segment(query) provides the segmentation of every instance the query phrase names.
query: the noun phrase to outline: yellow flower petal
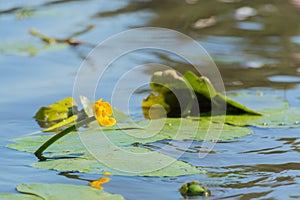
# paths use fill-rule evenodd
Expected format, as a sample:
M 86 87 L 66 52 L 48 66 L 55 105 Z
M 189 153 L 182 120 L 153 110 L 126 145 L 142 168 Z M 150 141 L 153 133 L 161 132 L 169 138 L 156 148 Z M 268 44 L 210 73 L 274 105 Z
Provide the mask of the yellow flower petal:
M 94 108 L 95 116 L 99 123 L 103 126 L 111 126 L 115 124 L 116 122 L 116 120 L 114 118 L 110 117 L 112 115 L 113 111 L 111 105 L 110 106 L 109 102 L 102 102 L 102 99 L 100 99 L 94 103 Z
M 116 120 L 114 118 L 105 116 L 105 117 L 98 119 L 98 122 L 103 126 L 113 126 L 116 122 Z

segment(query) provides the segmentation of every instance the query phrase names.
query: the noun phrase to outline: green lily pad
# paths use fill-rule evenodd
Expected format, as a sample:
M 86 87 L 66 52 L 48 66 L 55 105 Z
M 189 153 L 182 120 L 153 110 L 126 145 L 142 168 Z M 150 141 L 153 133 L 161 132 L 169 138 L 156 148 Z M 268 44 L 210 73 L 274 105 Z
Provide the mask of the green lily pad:
M 34 167 L 62 171 L 73 171 L 100 174 L 105 171 L 110 171 L 114 174 L 119 175 L 160 176 L 175 176 L 202 173 L 204 172 L 186 163 L 158 152 L 153 152 L 141 147 L 134 147 L 130 145 L 139 143 L 143 144 L 167 139 L 178 140 L 226 140 L 247 135 L 253 132 L 250 129 L 239 127 L 230 126 L 222 123 L 217 123 L 206 120 L 178 118 L 163 118 L 156 120 L 137 122 L 119 123 L 113 127 L 100 127 L 96 121 L 89 124 L 88 128 L 78 131 L 81 141 L 76 133 L 70 133 L 58 141 L 47 149 L 46 156 L 53 159 L 40 162 L 34 164 Z M 15 140 L 16 144 L 7 145 L 11 148 L 23 151 L 33 152 L 52 136 L 46 135 L 42 136 L 36 136 L 18 139 Z M 108 151 L 107 141 L 115 147 L 118 147 L 113 151 Z M 118 166 L 124 167 L 131 170 L 123 171 Z M 154 169 L 150 171 L 143 171 L 146 165 L 148 169 Z M 86 146 L 93 154 L 93 156 L 88 153 Z M 110 163 L 113 167 L 106 166 L 105 163 Z M 150 155 L 149 158 L 145 159 L 145 154 Z M 101 164 L 96 160 L 101 160 Z M 137 172 L 142 173 L 132 173 L 132 171 Z M 85 146 L 80 142 L 84 142 Z
M 93 188 L 88 186 L 83 186 L 67 184 L 21 184 L 16 187 L 16 190 L 23 194 L 0 194 L 0 198 L 6 200 L 17 200 L 21 199 L 28 200 L 64 200 L 69 199 L 80 200 L 85 199 L 96 200 L 100 199 L 107 200 L 121 200 L 125 199 L 120 195 L 116 194 L 111 194 L 98 189 Z
M 155 176 L 159 177 L 172 176 L 176 176 L 196 174 L 205 173 L 205 171 L 200 170 L 186 163 L 160 153 L 156 152 L 152 152 L 146 149 L 137 147 L 133 147 L 129 148 L 124 148 L 125 151 L 129 151 L 132 153 L 141 153 L 141 155 L 146 153 L 150 153 L 153 155 L 151 160 L 139 159 L 131 159 L 130 157 L 121 159 L 111 159 L 117 157 L 116 154 L 97 154 L 93 156 L 100 157 L 103 161 L 109 160 L 110 165 L 119 166 L 116 170 L 103 164 L 99 162 L 92 156 L 86 154 L 80 157 L 74 158 L 66 158 L 50 160 L 35 163 L 33 167 L 53 170 L 60 171 L 68 171 L 97 174 L 101 174 L 106 171 L 108 171 L 115 175 L 132 176 Z M 160 162 L 170 163 L 171 164 L 161 169 Z M 144 171 L 145 168 L 152 169 L 158 169 L 151 171 Z M 102 151 L 98 149 L 98 153 Z M 126 171 L 121 169 L 128 169 Z
M 97 122 L 92 122 L 87 129 L 77 131 L 83 137 L 88 136 L 90 140 L 97 139 L 100 133 L 99 132 L 103 133 L 112 143 L 118 146 L 126 146 L 137 143 L 144 144 L 161 140 L 169 139 L 176 140 L 196 140 L 201 141 L 208 137 L 213 138 L 211 134 L 219 132 L 219 137 L 217 134 L 215 138 L 219 140 L 228 140 L 248 135 L 252 133 L 253 131 L 247 128 L 241 127 L 237 127 L 220 123 L 215 123 L 207 120 L 203 117 L 205 119 L 199 121 L 199 119 L 171 118 L 165 118 L 149 121 L 142 121 L 134 124 L 133 122 L 127 123 L 119 123 L 113 128 L 106 127 L 104 128 L 99 126 Z M 76 153 L 80 152 L 84 153 L 86 152 L 78 138 L 77 133 L 71 133 L 64 137 L 55 144 L 49 147 L 48 151 L 56 153 L 66 151 Z M 16 144 L 9 144 L 8 147 L 23 151 L 33 152 L 45 141 L 51 137 L 47 135 L 45 136 L 37 136 L 15 139 Z
M 289 106 L 288 101 L 278 96 L 271 94 L 267 93 L 265 95 L 264 92 L 249 90 L 243 90 L 241 91 L 235 92 L 227 94 L 228 97 L 246 106 L 263 114 L 265 113 L 267 114 L 272 112 L 276 112 L 289 109 Z
M 126 146 L 135 143 L 139 143 L 144 144 L 158 141 L 167 139 L 172 140 L 194 140 L 203 141 L 204 139 L 208 140 L 212 139 L 217 140 L 228 140 L 233 139 L 239 137 L 245 136 L 252 133 L 253 131 L 247 128 L 231 126 L 226 124 L 216 122 L 216 124 L 208 120 L 205 120 L 206 118 L 200 120 L 184 118 L 162 118 L 156 120 L 146 121 L 142 121 L 135 124 L 131 123 L 121 123 L 116 125 L 121 129 L 113 130 L 105 130 L 104 133 L 107 138 L 114 144 L 118 146 Z M 85 130 L 79 132 L 79 134 L 84 135 L 88 135 L 96 138 L 99 131 L 99 125 L 96 123 L 91 123 L 89 128 Z
M 300 108 L 292 107 L 287 110 L 283 110 L 275 112 L 270 112 L 272 110 L 266 110 L 263 112 L 268 112 L 268 111 L 271 113 L 266 113 L 262 116 L 244 115 L 227 115 L 225 118 L 226 123 L 235 125 L 240 126 L 253 126 L 263 128 L 287 128 L 300 127 Z M 218 117 L 214 117 L 212 121 L 218 121 Z
M 207 120 L 211 120 L 216 122 L 225 119 L 226 124 L 231 124 L 237 126 L 253 126 L 263 128 L 287 128 L 300 127 L 300 108 L 294 107 L 289 108 L 288 102 L 285 100 L 277 96 L 269 94 L 260 94 L 255 91 L 243 91 L 229 94 L 230 98 L 231 98 L 238 102 L 241 102 L 245 105 L 250 108 L 258 111 L 263 114 L 262 116 L 256 115 L 240 114 L 242 115 L 234 115 L 230 114 L 225 116 L 218 116 L 208 117 L 204 116 L 201 118 L 207 118 Z
M 160 169 L 149 172 L 137 173 L 130 173 L 112 169 L 100 163 L 91 155 L 87 151 L 85 147 L 81 142 L 77 134 L 69 134 L 50 147 L 47 152 L 47 156 L 53 159 L 35 163 L 33 167 L 63 171 L 73 171 L 98 174 L 101 174 L 105 171 L 109 171 L 116 175 L 120 175 L 156 176 L 177 176 L 182 175 L 203 173 L 204 172 L 184 162 L 176 160 L 176 159 L 163 154 L 138 147 L 124 147 L 121 149 L 130 153 L 134 153 L 143 154 L 147 153 L 152 154 L 152 160 L 145 160 L 143 156 L 140 156 L 139 159 L 133 159 L 124 157 L 120 160 L 116 160 L 113 164 L 121 166 L 127 163 L 128 164 L 136 168 L 136 170 L 142 169 L 146 166 L 149 166 L 153 169 Z M 33 152 L 45 141 L 50 138 L 48 136 L 35 136 L 16 140 L 17 144 L 10 144 L 9 147 L 15 149 L 23 151 Z M 99 148 L 94 156 L 101 160 L 110 159 L 115 156 L 111 154 L 109 155 L 105 154 L 106 150 L 106 146 L 97 144 Z M 161 169 L 160 164 L 161 161 L 170 163 L 170 165 Z M 99 142 L 99 138 L 88 137 L 93 141 Z
M 43 200 L 43 198 L 38 197 L 34 195 L 26 194 L 0 194 L 0 199 L 5 200 Z
M 231 100 L 225 101 L 237 106 L 234 108 L 244 110 L 245 114 L 223 116 L 223 115 L 180 118 L 162 118 L 155 120 L 135 122 L 135 121 L 120 120 L 117 124 L 111 127 L 101 127 L 97 121 L 93 121 L 84 129 L 79 129 L 78 133 L 80 138 L 74 133 L 70 133 L 48 148 L 45 154 L 48 160 L 35 163 L 33 167 L 63 171 L 72 171 L 88 173 L 101 174 L 105 171 L 111 171 L 114 175 L 139 176 L 176 176 L 201 173 L 204 172 L 186 163 L 156 151 L 153 152 L 135 145 L 150 143 L 163 140 L 190 140 L 207 141 L 228 140 L 247 135 L 252 133 L 252 130 L 239 126 L 245 126 L 282 127 L 288 127 L 299 126 L 299 119 L 300 108 L 293 108 L 286 110 L 287 106 L 286 102 L 275 98 L 274 103 L 278 108 L 271 109 L 270 107 L 257 109 L 264 116 L 255 114 L 255 111 L 235 101 Z M 44 135 L 19 139 L 15 140 L 16 144 L 10 144 L 9 147 L 15 149 L 23 151 L 34 152 L 46 141 L 52 136 Z M 269 96 L 258 97 L 254 95 L 250 96 L 244 95 L 244 98 L 260 102 L 264 99 L 270 100 Z M 92 104 L 86 99 L 82 98 L 85 111 L 87 114 L 92 112 Z M 228 98 L 216 92 L 212 100 L 217 102 L 221 99 Z M 198 78 L 193 75 L 194 79 L 189 79 L 199 83 Z M 203 78 L 203 84 L 206 84 L 207 80 Z M 239 95 L 232 95 L 238 100 Z M 212 89 L 203 89 L 204 92 Z M 144 168 L 151 169 L 146 171 Z M 165 92 L 165 89 L 160 90 Z

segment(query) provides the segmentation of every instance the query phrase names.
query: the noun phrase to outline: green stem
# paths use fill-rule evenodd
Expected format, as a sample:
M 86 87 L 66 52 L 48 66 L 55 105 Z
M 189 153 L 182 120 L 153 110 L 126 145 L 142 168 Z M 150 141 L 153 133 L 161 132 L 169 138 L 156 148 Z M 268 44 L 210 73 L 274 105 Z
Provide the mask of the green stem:
M 76 37 L 85 33 L 93 29 L 94 27 L 94 25 L 90 25 L 88 26 L 82 30 L 79 31 L 74 33 L 70 36 L 67 38 L 71 38 Z
M 38 37 L 43 41 L 48 44 L 54 43 L 58 41 L 54 38 L 49 37 L 33 29 L 32 29 L 28 32 L 30 32 L 30 34 Z
M 41 146 L 34 153 L 36 157 L 40 160 L 44 160 L 48 159 L 41 154 L 51 145 L 59 139 L 64 136 L 80 127 L 85 125 L 95 120 L 95 117 L 93 116 L 88 118 L 87 118 L 81 121 L 80 121 L 74 125 L 71 126 L 60 132 L 49 139 Z

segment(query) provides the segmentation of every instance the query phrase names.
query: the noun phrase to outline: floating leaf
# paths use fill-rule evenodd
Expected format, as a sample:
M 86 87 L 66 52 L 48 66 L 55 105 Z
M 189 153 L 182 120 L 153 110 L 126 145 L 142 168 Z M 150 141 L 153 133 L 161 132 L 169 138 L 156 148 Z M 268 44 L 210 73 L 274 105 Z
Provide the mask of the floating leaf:
M 186 163 L 157 152 L 152 152 L 146 149 L 141 148 L 137 147 L 132 147 L 131 149 L 125 148 L 125 151 L 130 151 L 133 153 L 153 153 L 153 159 L 149 160 L 141 159 L 132 159 L 124 157 L 120 160 L 109 160 L 115 162 L 110 164 L 114 165 L 119 165 L 121 170 L 124 166 L 124 169 L 129 169 L 135 173 L 131 172 L 122 171 L 108 167 L 105 165 L 98 162 L 94 157 L 85 155 L 82 157 L 74 158 L 49 160 L 36 163 L 33 167 L 61 171 L 68 171 L 88 173 L 97 174 L 101 174 L 105 171 L 111 171 L 114 175 L 135 176 L 156 176 L 160 177 L 171 176 L 176 176 L 205 173 L 203 171 L 198 169 Z M 116 155 L 113 154 L 105 155 L 97 155 L 99 154 L 93 156 L 102 157 L 104 161 L 112 158 Z M 170 165 L 161 169 L 159 161 L 169 162 Z M 144 172 L 144 168 L 159 169 L 154 171 Z M 98 150 L 99 152 L 102 150 Z
M 0 199 L 5 200 L 44 200 L 44 199 L 34 195 L 28 194 L 0 194 Z
M 0 194 L 0 198 L 6 200 L 17 200 L 22 199 L 27 200 L 64 200 L 68 199 L 77 200 L 87 199 L 92 200 L 96 200 L 100 199 L 107 200 L 123 200 L 124 198 L 120 195 L 107 193 L 107 192 L 87 186 L 83 186 L 67 184 L 21 184 L 16 187 L 16 190 L 23 194 Z
M 217 121 L 224 120 L 224 117 L 226 123 L 238 126 L 253 126 L 263 128 L 285 128 L 300 127 L 300 108 L 293 107 L 289 108 L 288 102 L 285 100 L 277 96 L 268 94 L 259 94 L 256 92 L 250 91 L 244 92 L 237 92 L 228 95 L 236 101 L 241 102 L 252 109 L 258 110 L 259 112 L 264 114 L 262 116 L 254 115 L 249 115 L 245 114 L 241 115 L 231 115 L 221 116 L 207 117 L 207 120 Z
M 156 151 L 153 152 L 147 149 L 135 145 L 149 143 L 164 140 L 196 140 L 200 141 L 205 140 L 227 140 L 232 139 L 250 134 L 252 130 L 241 127 L 229 125 L 227 124 L 233 124 L 241 126 L 249 125 L 258 126 L 262 125 L 269 127 L 283 126 L 287 123 L 293 121 L 295 126 L 299 125 L 299 119 L 300 108 L 286 110 L 287 104 L 279 98 L 273 101 L 282 103 L 275 104 L 278 106 L 272 114 L 270 108 L 264 109 L 257 109 L 265 115 L 253 115 L 257 112 L 233 100 L 226 100 L 233 108 L 248 113 L 246 114 L 221 116 L 208 116 L 181 118 L 163 118 L 155 120 L 136 122 L 134 121 L 118 123 L 112 127 L 100 127 L 96 121 L 90 123 L 86 129 L 79 129 L 80 140 L 77 134 L 71 133 L 58 141 L 47 149 L 46 156 L 51 159 L 41 162 L 35 163 L 34 167 L 64 171 L 71 171 L 100 174 L 106 171 L 110 171 L 116 175 L 137 176 L 175 176 L 202 173 L 204 172 L 186 163 Z M 18 144 L 10 144 L 9 147 L 19 150 L 33 152 L 51 137 L 49 135 L 45 135 L 15 140 Z M 208 83 L 206 78 L 200 78 L 188 73 L 192 78 L 188 78 L 196 91 L 200 92 L 207 97 L 209 92 L 215 95 L 211 98 L 213 102 L 217 102 L 227 97 L 217 93 Z M 261 97 L 256 95 L 254 99 L 259 100 L 268 99 L 268 96 Z M 251 101 L 251 96 L 245 97 Z M 199 85 L 206 86 L 199 89 Z M 238 99 L 238 94 L 234 98 Z M 165 92 L 164 88 L 160 90 Z M 290 125 L 284 127 L 293 127 Z M 85 109 L 89 109 L 88 105 Z M 151 170 L 143 170 L 146 168 Z
M 173 118 L 165 118 L 149 121 L 144 121 L 133 123 L 134 122 L 124 123 L 118 123 L 114 128 L 106 127 L 104 128 L 99 126 L 97 122 L 92 122 L 87 129 L 77 131 L 82 136 L 87 135 L 91 140 L 96 139 L 99 135 L 99 131 L 105 135 L 112 143 L 118 146 L 127 146 L 136 143 L 144 144 L 161 140 L 169 139 L 182 140 L 196 140 L 201 141 L 210 134 L 219 132 L 218 140 L 228 140 L 248 135 L 252 133 L 253 131 L 247 128 L 232 126 L 220 123 L 214 123 L 208 120 L 209 119 L 204 117 L 200 121 L 197 119 Z M 65 150 L 69 152 L 76 151 L 76 153 L 81 151 L 81 142 L 78 141 L 77 134 L 71 133 L 60 140 L 54 145 L 49 147 L 48 151 L 57 153 Z M 17 150 L 33 152 L 45 141 L 51 137 L 47 135 L 45 136 L 38 136 L 22 138 L 13 140 L 18 144 L 9 144 L 8 146 Z M 65 144 L 66 146 L 62 148 L 61 144 Z M 82 152 L 86 152 L 83 147 Z M 214 138 L 211 135 L 210 138 Z
M 70 134 L 66 136 L 53 145 L 49 147 L 47 156 L 53 158 L 59 158 L 36 163 L 34 167 L 64 171 L 74 171 L 99 174 L 110 170 L 113 174 L 120 175 L 163 176 L 176 176 L 190 174 L 203 173 L 188 164 L 165 155 L 158 152 L 152 152 L 146 149 L 138 147 L 127 147 L 135 143 L 147 143 L 165 139 L 186 140 L 225 140 L 243 136 L 252 133 L 250 129 L 225 125 L 221 123 L 214 123 L 210 121 L 179 118 L 165 118 L 156 120 L 139 122 L 119 123 L 114 127 L 107 128 L 100 127 L 97 122 L 92 122 L 87 129 L 78 132 L 85 145 L 84 147 L 76 134 Z M 16 144 L 10 144 L 9 147 L 19 150 L 33 152 L 45 141 L 49 139 L 49 136 L 38 136 L 19 139 L 15 140 Z M 107 161 L 111 163 L 115 166 L 121 166 L 126 163 L 136 171 L 141 171 L 146 166 L 153 169 L 159 169 L 162 163 L 173 163 L 162 169 L 149 172 L 144 172 L 140 174 L 134 174 L 112 169 L 98 162 L 94 157 L 101 161 Z M 121 159 L 110 159 L 121 155 L 116 152 L 111 152 L 107 151 L 107 146 L 103 145 L 107 139 L 114 145 L 127 152 L 135 154 L 148 153 L 152 154 L 151 159 L 145 159 L 145 157 L 124 157 Z M 85 146 L 92 148 L 86 144 L 94 144 L 93 151 L 93 158 L 87 151 Z
M 129 152 L 142 154 L 149 153 L 153 155 L 151 160 L 145 160 L 143 156 L 138 159 L 133 159 L 124 157 L 120 160 L 115 160 L 115 165 L 123 166 L 126 163 L 136 168 L 136 170 L 142 169 L 147 165 L 155 169 L 159 169 L 151 172 L 146 172 L 139 174 L 135 174 L 112 169 L 98 162 L 94 157 L 89 154 L 77 136 L 77 134 L 69 134 L 50 147 L 48 150 L 48 155 L 55 159 L 45 161 L 36 163 L 33 167 L 48 169 L 52 169 L 60 171 L 74 171 L 90 173 L 101 174 L 105 171 L 109 171 L 116 175 L 128 175 L 151 176 L 177 176 L 181 175 L 203 173 L 203 171 L 199 170 L 192 166 L 186 163 L 165 155 L 158 152 L 152 152 L 146 149 L 137 147 L 123 147 L 122 150 Z M 9 147 L 19 150 L 33 152 L 45 141 L 50 137 L 48 136 L 35 136 L 33 137 L 25 138 L 16 140 L 17 144 L 10 144 Z M 106 146 L 101 145 L 101 140 L 98 144 L 97 154 L 94 156 L 101 160 L 111 159 L 114 155 L 106 155 Z M 161 169 L 159 161 L 169 162 L 170 165 Z M 99 137 L 93 138 L 93 136 L 88 136 L 92 141 L 99 142 Z M 109 133 L 109 130 L 104 131 Z M 114 134 L 112 131 L 110 134 Z
M 263 114 L 266 113 L 276 112 L 278 111 L 287 110 L 289 107 L 288 101 L 281 98 L 281 97 L 274 95 L 266 93 L 265 95 L 262 91 L 244 90 L 242 91 L 228 93 L 230 94 L 226 95 L 237 102 L 241 103 L 246 106 L 252 109 L 252 110 L 256 110 Z
M 70 134 L 65 136 L 47 149 L 47 157 L 52 159 L 34 164 L 34 167 L 64 171 L 73 171 L 100 174 L 106 171 L 110 171 L 114 174 L 119 175 L 162 176 L 175 176 L 199 173 L 203 172 L 186 163 L 165 155 L 158 152 L 152 152 L 143 148 L 129 146 L 138 143 L 143 144 L 167 139 L 182 140 L 225 140 L 243 136 L 252 133 L 250 129 L 226 125 L 222 123 L 217 123 L 206 120 L 178 118 L 164 118 L 156 120 L 137 122 L 119 123 L 113 127 L 100 127 L 97 122 L 90 123 L 87 129 L 78 131 L 81 141 L 76 134 Z M 19 150 L 33 152 L 45 141 L 49 139 L 48 135 L 24 138 L 15 140 L 16 144 L 10 144 L 9 147 Z M 107 144 L 107 139 L 115 148 L 119 151 L 109 151 Z M 95 158 L 105 163 L 109 163 L 113 165 L 113 169 L 106 166 L 98 162 Z M 120 169 L 114 169 L 119 166 L 131 168 L 125 172 Z M 145 167 L 154 169 L 150 171 L 142 171 Z M 87 152 L 86 147 L 93 153 L 93 157 Z M 145 159 L 145 154 L 152 154 L 149 158 Z M 132 157 L 126 154 L 138 155 Z M 132 173 L 132 171 L 137 172 L 142 173 Z M 165 163 L 164 168 L 160 169 Z M 127 152 L 122 155 L 123 151 Z M 84 142 L 85 146 L 80 142 Z
M 129 123 L 117 124 L 120 128 L 120 130 L 105 130 L 104 132 L 106 137 L 114 144 L 118 146 L 126 146 L 135 143 L 139 143 L 143 144 L 167 139 L 172 140 L 196 140 L 201 141 L 205 139 L 228 140 L 247 135 L 252 133 L 252 130 L 247 128 L 239 127 L 232 126 L 221 123 L 214 123 L 210 121 L 206 120 L 197 120 L 181 118 L 162 118 L 156 120 L 148 121 L 144 121 L 133 124 Z M 82 135 L 85 134 L 91 136 L 97 137 L 98 132 L 100 128 L 95 123 L 91 123 L 89 128 L 78 133 Z
M 130 119 L 130 117 L 120 110 L 116 108 L 113 108 L 113 115 L 112 115 L 114 119 L 118 122 L 124 122 Z
M 262 116 L 240 115 L 239 116 L 233 115 L 227 115 L 225 118 L 226 123 L 227 123 L 239 126 L 254 126 L 264 128 L 287 128 L 300 127 L 300 108 L 295 108 L 291 107 L 290 109 L 281 111 L 266 113 Z M 217 120 L 218 117 L 216 117 L 212 120 Z

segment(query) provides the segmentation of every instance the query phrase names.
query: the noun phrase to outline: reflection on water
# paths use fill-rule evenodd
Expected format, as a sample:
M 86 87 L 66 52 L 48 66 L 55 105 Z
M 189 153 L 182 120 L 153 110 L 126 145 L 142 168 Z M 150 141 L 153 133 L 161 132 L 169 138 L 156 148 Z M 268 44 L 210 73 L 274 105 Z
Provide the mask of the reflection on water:
M 287 1 L 285 0 L 271 2 L 269 1 L 238 1 L 235 3 L 226 3 L 226 1 L 195 1 L 191 4 L 181 1 L 165 0 L 163 1 L 153 0 L 151 1 L 132 1 L 126 6 L 116 10 L 105 12 L 100 12 L 94 17 L 103 18 L 107 18 L 119 16 L 123 16 L 123 14 L 143 11 L 155 13 L 154 17 L 149 18 L 145 26 L 154 26 L 165 27 L 177 30 L 189 35 L 200 42 L 213 57 L 217 63 L 223 76 L 226 85 L 228 89 L 234 89 L 258 86 L 263 86 L 279 88 L 289 88 L 294 84 L 282 84 L 268 81 L 268 76 L 273 75 L 299 75 L 298 68 L 300 62 L 297 56 L 300 50 L 300 46 L 296 39 L 299 34 L 300 22 L 300 11 Z M 200 19 L 207 19 L 213 15 L 217 22 L 211 26 L 199 29 L 193 28 L 193 24 Z M 170 56 L 162 56 L 158 55 L 159 59 L 170 65 Z M 177 62 L 178 68 L 183 68 L 184 63 Z
M 88 46 L 79 46 L 73 49 L 66 46 L 56 46 L 46 49 L 41 41 L 29 35 L 27 30 L 34 28 L 50 36 L 64 38 L 90 24 L 94 25 L 95 29 L 77 38 L 90 44 L 95 45 L 114 34 L 133 27 L 154 26 L 169 28 L 180 31 L 192 37 L 204 46 L 217 63 L 227 89 L 243 89 L 253 87 L 273 93 L 289 100 L 289 105 L 300 106 L 299 94 L 300 58 L 300 17 L 299 0 L 251 0 L 246 1 L 224 0 L 189 0 L 184 1 L 164 0 L 143 0 L 100 2 L 95 0 L 81 1 L 77 0 L 55 1 L 9 1 L 1 3 L 0 14 L 0 22 L 4 28 L 0 29 L 0 35 L 3 41 L 0 47 L 0 61 L 2 97 L 0 101 L 1 120 L 1 150 L 3 159 L 0 160 L 1 166 L 0 192 L 12 192 L 15 185 L 22 183 L 45 182 L 54 182 L 86 184 L 86 180 L 94 180 L 98 176 L 76 173 L 63 173 L 56 177 L 57 172 L 33 169 L 29 166 L 37 160 L 31 155 L 10 150 L 4 147 L 12 138 L 18 137 L 38 129 L 33 120 L 28 121 L 40 106 L 47 105 L 72 94 L 72 88 L 76 72 L 82 60 L 92 48 Z M 122 177 L 113 177 L 111 182 L 107 183 L 105 189 L 109 192 L 122 194 L 128 199 L 181 199 L 177 190 L 183 183 L 198 180 L 209 188 L 214 195 L 209 199 L 299 199 L 300 174 L 299 149 L 300 144 L 299 129 L 253 129 L 255 133 L 246 137 L 227 142 L 219 142 L 207 157 L 200 159 L 198 155 L 204 152 L 200 142 L 195 142 L 181 159 L 202 169 L 208 170 L 208 174 L 170 178 Z M 181 71 L 192 68 L 185 61 L 165 52 L 144 51 L 137 55 L 125 58 L 123 63 L 113 65 L 106 84 L 110 86 L 114 73 L 120 73 L 119 66 L 126 70 L 134 66 L 152 62 L 164 64 Z M 141 88 L 133 96 L 131 107 L 135 118 L 139 117 L 141 99 L 147 96 L 149 90 L 146 86 Z M 161 145 L 169 146 L 167 154 L 171 155 L 177 151 L 181 151 L 184 141 L 168 143 L 168 140 L 147 145 L 151 149 L 159 149 Z M 148 68 L 135 75 L 146 80 L 154 70 Z M 38 49 L 38 53 L 33 57 L 28 56 L 28 50 L 33 47 Z M 109 91 L 97 91 L 106 98 Z M 90 61 L 91 68 L 97 67 L 97 62 Z M 123 87 L 131 89 L 130 81 Z
M 199 179 L 203 184 L 210 188 L 215 196 L 211 199 L 228 198 L 240 198 L 244 199 L 259 198 L 264 198 L 287 199 L 299 196 L 298 188 L 300 181 L 299 147 L 300 139 L 297 135 L 300 131 L 296 129 L 288 131 L 277 129 L 272 131 L 261 129 L 255 129 L 255 134 L 243 138 L 237 139 L 231 142 L 219 143 L 215 146 L 214 151 L 206 157 L 201 159 L 198 157 L 201 151 L 201 143 L 195 142 L 185 154 L 180 158 L 183 160 L 208 171 L 208 175 L 201 175 Z M 172 155 L 172 152 L 179 150 L 184 142 L 172 142 L 172 146 L 167 142 L 163 143 L 165 150 L 167 145 L 168 147 L 165 153 Z M 145 145 L 151 149 L 156 149 L 161 144 Z

